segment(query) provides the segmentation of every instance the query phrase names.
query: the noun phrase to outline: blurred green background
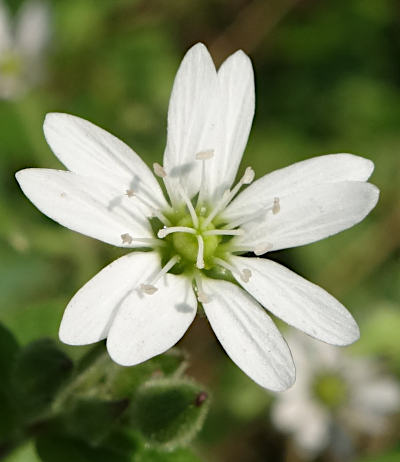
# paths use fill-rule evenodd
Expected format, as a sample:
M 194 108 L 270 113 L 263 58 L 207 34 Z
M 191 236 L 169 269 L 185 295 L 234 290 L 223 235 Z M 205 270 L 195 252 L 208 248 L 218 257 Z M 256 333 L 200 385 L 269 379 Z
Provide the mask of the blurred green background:
M 381 189 L 381 201 L 369 217 L 353 229 L 313 245 L 275 253 L 272 257 L 328 290 L 348 307 L 360 324 L 362 339 L 348 351 L 358 356 L 377 358 L 390 375 L 400 380 L 400 187 L 400 2 L 396 0 L 91 0 L 59 0 L 50 2 L 52 36 L 44 57 L 45 69 L 43 79 L 25 93 L 0 102 L 0 321 L 12 331 L 21 345 L 45 336 L 56 339 L 62 312 L 69 299 L 91 276 L 124 252 L 62 228 L 38 212 L 22 194 L 14 178 L 15 171 L 27 167 L 62 168 L 46 144 L 41 127 L 46 112 L 69 112 L 98 124 L 129 144 L 148 164 L 161 161 L 166 138 L 166 116 L 169 96 L 177 66 L 188 48 L 199 40 L 207 44 L 217 64 L 241 47 L 253 60 L 256 80 L 256 116 L 242 167 L 252 165 L 257 176 L 306 158 L 326 153 L 347 152 L 361 155 L 376 162 L 372 181 Z M 291 438 L 273 427 L 269 412 L 275 396 L 254 385 L 223 353 L 205 320 L 199 317 L 179 345 L 190 355 L 188 375 L 206 385 L 213 395 L 209 416 L 192 447 L 202 461 L 307 461 L 293 449 Z M 350 460 L 361 462 L 392 462 L 400 460 L 399 416 L 392 416 L 388 433 L 374 437 L 352 434 L 354 450 Z M 32 447 L 26 446 L 14 461 L 37 461 Z M 340 461 L 332 449 L 315 456 L 317 461 Z M 86 349 L 62 347 L 75 359 Z M 7 4 L 15 13 L 22 1 L 10 0 Z

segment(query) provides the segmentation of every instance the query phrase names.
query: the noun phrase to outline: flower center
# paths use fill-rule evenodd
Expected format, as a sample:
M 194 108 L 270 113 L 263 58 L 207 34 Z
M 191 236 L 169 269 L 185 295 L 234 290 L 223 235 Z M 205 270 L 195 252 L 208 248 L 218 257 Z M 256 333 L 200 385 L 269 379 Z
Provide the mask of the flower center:
M 315 396 L 321 404 L 331 409 L 336 409 L 346 401 L 348 394 L 348 388 L 345 382 L 341 376 L 332 372 L 327 372 L 319 375 L 315 378 L 312 388 Z
M 21 60 L 16 53 L 8 52 L 1 58 L 0 63 L 0 74 L 7 76 L 15 76 L 19 75 L 22 70 L 22 65 Z
M 181 232 L 172 233 L 172 243 L 178 255 L 182 256 L 182 259 L 192 263 L 196 263 L 198 258 L 199 244 L 198 238 L 200 237 L 203 241 L 203 259 L 205 268 L 209 268 L 212 263 L 212 259 L 221 240 L 221 237 L 217 235 L 208 235 L 204 233 L 216 229 L 212 223 L 209 223 L 203 230 L 202 225 L 205 221 L 205 217 L 198 217 L 198 228 L 194 229 L 196 234 Z M 177 226 L 182 227 L 187 227 L 191 228 L 193 226 L 191 216 L 187 216 L 178 221 Z

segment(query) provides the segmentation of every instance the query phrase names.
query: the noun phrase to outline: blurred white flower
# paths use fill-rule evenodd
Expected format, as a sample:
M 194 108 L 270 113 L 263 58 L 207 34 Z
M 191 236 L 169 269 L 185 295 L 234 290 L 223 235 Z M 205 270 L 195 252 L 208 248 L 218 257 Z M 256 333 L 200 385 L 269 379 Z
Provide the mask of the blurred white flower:
M 17 98 L 31 87 L 39 82 L 43 75 L 44 53 L 50 37 L 50 17 L 48 4 L 39 0 L 26 0 L 20 8 L 15 18 L 12 18 L 4 1 L 0 0 L 0 98 L 7 99 Z
M 380 192 L 366 181 L 374 170 L 372 161 L 348 154 L 327 155 L 301 162 L 264 176 L 238 195 L 240 188 L 253 182 L 254 172 L 249 166 L 236 186 L 232 187 L 251 127 L 255 105 L 254 79 L 251 61 L 242 51 L 236 52 L 223 63 L 218 72 L 205 46 L 200 43 L 188 51 L 176 75 L 168 112 L 168 135 L 163 167 L 154 163 L 154 171 L 163 181 L 168 195 L 166 199 L 154 175 L 136 153 L 118 139 L 87 121 L 65 114 L 49 114 L 44 123 L 45 136 L 53 151 L 70 171 L 27 169 L 16 174 L 24 193 L 41 211 L 64 226 L 116 246 L 130 248 L 148 247 L 154 251 L 135 251 L 109 265 L 83 287 L 69 303 L 60 326 L 60 339 L 66 343 L 80 345 L 96 342 L 107 337 L 107 346 L 112 359 L 123 365 L 135 365 L 165 351 L 182 337 L 196 316 L 197 296 L 220 342 L 235 363 L 259 385 L 274 390 L 284 390 L 293 384 L 295 371 L 290 351 L 275 325 L 261 305 L 290 324 L 324 341 L 339 345 L 353 343 L 359 336 L 358 326 L 346 308 L 325 291 L 271 260 L 238 256 L 249 251 L 261 256 L 266 252 L 310 243 L 339 232 L 360 222 L 376 204 Z
M 291 435 L 299 452 L 311 458 L 327 447 L 334 439 L 334 423 L 344 427 L 349 433 L 376 435 L 384 433 L 389 423 L 389 417 L 400 410 L 400 388 L 398 382 L 383 373 L 378 361 L 370 358 L 362 358 L 348 355 L 344 351 L 292 331 L 286 338 L 293 353 L 297 367 L 297 376 L 295 385 L 285 393 L 277 396 L 272 408 L 272 420 L 277 428 Z

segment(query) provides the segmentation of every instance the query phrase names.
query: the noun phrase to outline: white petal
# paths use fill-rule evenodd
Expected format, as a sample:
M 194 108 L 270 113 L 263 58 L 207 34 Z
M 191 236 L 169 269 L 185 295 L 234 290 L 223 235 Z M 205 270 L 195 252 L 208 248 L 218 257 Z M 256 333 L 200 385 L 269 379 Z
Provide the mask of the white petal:
M 156 274 L 160 269 L 160 260 L 157 254 L 153 252 L 133 252 L 120 258 L 104 268 L 78 291 L 69 303 L 66 309 L 60 326 L 59 335 L 61 342 L 72 345 L 83 345 L 93 343 L 106 338 L 112 322 L 121 305 L 127 296 L 148 278 Z
M 196 153 L 215 148 L 209 144 L 210 116 L 212 116 L 212 106 L 214 102 L 217 83 L 217 73 L 211 57 L 204 45 L 200 43 L 192 47 L 186 54 L 178 70 L 171 95 L 168 112 L 168 131 L 167 144 L 164 156 L 164 166 L 171 182 L 179 181 L 186 191 L 190 198 L 198 191 L 201 177 L 201 162 L 195 159 Z M 178 199 L 175 195 L 172 200 Z M 173 188 L 171 194 L 175 194 Z
M 157 291 L 153 295 L 144 294 L 140 291 L 134 291 L 123 302 L 115 318 L 108 335 L 107 346 L 110 356 L 115 362 L 126 366 L 138 364 L 166 351 L 180 340 L 194 319 L 196 314 L 197 302 L 191 284 L 191 280 L 187 277 L 168 274 L 156 283 Z
M 261 386 L 276 391 L 285 390 L 293 384 L 295 379 L 295 370 L 289 348 L 271 319 L 259 305 L 247 294 L 234 284 L 222 280 L 204 279 L 203 284 L 204 291 L 210 298 L 209 302 L 203 305 L 205 312 L 216 335 L 226 352 L 237 365 L 253 380 Z
M 217 123 L 218 127 L 214 157 L 205 163 L 206 168 L 205 183 L 207 194 L 212 202 L 226 190 L 231 187 L 234 180 L 244 151 L 246 146 L 252 123 L 255 107 L 254 75 L 251 61 L 246 54 L 239 50 L 228 58 L 222 65 L 218 72 L 218 82 L 219 110 Z
M 291 434 L 299 449 L 309 457 L 323 449 L 329 443 L 329 433 L 330 419 L 327 411 L 314 402 L 307 396 L 293 396 L 297 384 L 287 392 L 291 397 L 287 399 L 286 394 L 278 397 L 271 411 L 271 417 L 273 422 L 278 429 Z
M 27 56 L 36 57 L 40 55 L 49 42 L 50 36 L 50 13 L 48 4 L 39 0 L 26 0 L 20 8 L 16 21 L 16 44 L 20 51 Z
M 10 14 L 4 0 L 0 0 L 0 53 L 7 51 L 11 48 L 12 44 L 12 37 L 10 28 L 11 22 Z
M 240 269 L 246 268 L 251 271 L 251 276 L 248 282 L 244 283 L 234 274 L 240 284 L 269 311 L 289 324 L 324 342 L 337 345 L 347 345 L 359 339 L 359 328 L 351 315 L 342 304 L 320 287 L 308 281 L 281 265 L 268 259 L 236 257 L 232 257 L 231 261 Z
M 149 204 L 149 208 L 164 208 L 166 203 L 160 187 L 152 172 L 136 153 L 124 143 L 106 131 L 83 119 L 67 114 L 52 113 L 47 115 L 44 124 L 44 131 L 46 139 L 54 153 L 69 170 L 81 175 L 91 177 L 120 188 L 122 194 L 130 190 L 144 198 Z
M 90 178 L 80 176 L 70 172 L 47 169 L 26 169 L 16 173 L 16 177 L 24 193 L 35 206 L 43 213 L 64 226 L 78 232 L 95 238 L 110 244 L 122 247 L 144 247 L 143 243 L 136 241 L 124 243 L 121 236 L 128 233 L 132 238 L 139 237 L 149 238 L 153 237 L 148 220 L 139 212 L 132 199 L 108 185 Z
M 251 204 L 255 211 L 271 204 L 275 197 L 283 197 L 319 184 L 332 183 L 347 181 L 365 181 L 369 178 L 373 171 L 374 165 L 372 161 L 352 154 L 330 154 L 305 160 L 275 171 L 264 176 L 245 189 L 227 208 L 224 212 L 224 217 L 229 220 L 240 218 L 244 214 L 248 213 L 249 204 Z
M 252 249 L 259 247 L 269 246 L 269 250 L 276 250 L 298 246 L 317 241 L 344 230 L 360 222 L 376 205 L 379 195 L 379 190 L 372 184 L 361 182 L 342 182 L 321 184 L 293 194 L 279 198 L 280 208 L 279 213 L 265 212 L 243 227 L 246 232 L 234 239 L 237 244 Z

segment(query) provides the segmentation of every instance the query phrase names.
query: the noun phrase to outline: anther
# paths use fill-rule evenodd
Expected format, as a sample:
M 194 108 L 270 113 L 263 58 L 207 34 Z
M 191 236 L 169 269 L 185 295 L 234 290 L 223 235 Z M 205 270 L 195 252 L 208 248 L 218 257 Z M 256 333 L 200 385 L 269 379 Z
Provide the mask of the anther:
M 273 205 L 272 208 L 272 212 L 274 215 L 278 213 L 279 213 L 280 209 L 280 202 L 279 197 L 274 197 Z
M 160 176 L 158 177 L 164 178 L 168 175 L 167 174 L 164 168 L 158 163 L 153 163 L 153 168 L 155 175 Z
M 214 158 L 214 150 L 212 149 L 208 150 L 202 151 L 198 153 L 195 155 L 196 160 L 207 160 L 212 158 L 213 156 Z
M 243 282 L 247 283 L 252 275 L 251 270 L 247 269 L 249 268 L 244 268 L 241 272 L 241 276 L 240 276 Z
M 258 246 L 253 249 L 254 252 L 256 256 L 262 255 L 269 251 L 273 248 L 273 244 L 271 243 L 267 243 L 261 246 Z
M 197 291 L 197 297 L 199 302 L 202 303 L 209 303 L 211 300 L 211 298 L 204 292 L 202 284 L 201 277 L 199 273 L 195 274 L 196 287 Z
M 131 198 L 132 197 L 135 195 L 133 190 L 131 189 L 127 189 L 125 193 L 127 197 Z
M 131 244 L 133 240 L 132 236 L 128 233 L 123 233 L 125 234 L 121 234 L 122 243 L 125 244 Z
M 192 228 L 180 226 L 176 226 L 178 227 L 166 227 L 159 230 L 157 234 L 160 239 L 164 238 L 165 237 L 169 234 L 177 232 L 187 233 L 192 234 L 196 234 L 196 231 Z
M 158 289 L 158 288 L 150 284 L 141 284 L 140 287 L 141 291 L 146 294 L 151 295 L 155 293 Z
M 249 184 L 254 180 L 255 174 L 254 170 L 250 167 L 247 167 L 241 181 L 242 181 L 242 184 Z

